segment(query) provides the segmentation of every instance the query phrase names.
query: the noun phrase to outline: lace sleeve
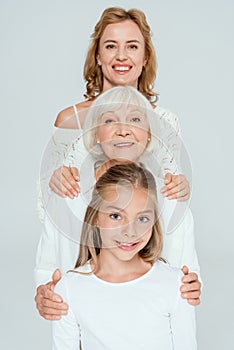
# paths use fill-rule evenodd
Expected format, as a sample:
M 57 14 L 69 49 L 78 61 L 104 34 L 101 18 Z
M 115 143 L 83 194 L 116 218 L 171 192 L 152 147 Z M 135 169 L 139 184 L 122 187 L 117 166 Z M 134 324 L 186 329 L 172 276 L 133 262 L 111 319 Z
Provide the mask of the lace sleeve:
M 69 151 L 73 142 L 79 138 L 81 134 L 81 130 L 77 129 L 67 129 L 59 128 L 55 127 L 52 136 L 47 145 L 43 153 L 41 161 L 40 173 L 40 177 L 38 181 L 38 199 L 37 208 L 38 214 L 40 221 L 44 222 L 44 210 L 48 201 L 50 194 L 49 182 L 52 175 L 55 170 L 56 169 L 63 165 L 71 166 L 76 166 L 75 158 L 69 155 Z
M 163 174 L 169 172 L 173 174 L 178 174 L 181 169 L 180 162 L 181 136 L 181 132 L 177 116 L 170 112 L 165 110 L 158 106 L 155 110 L 160 120 L 160 129 L 159 133 L 160 137 L 157 146 L 154 150 L 155 155 L 161 168 Z

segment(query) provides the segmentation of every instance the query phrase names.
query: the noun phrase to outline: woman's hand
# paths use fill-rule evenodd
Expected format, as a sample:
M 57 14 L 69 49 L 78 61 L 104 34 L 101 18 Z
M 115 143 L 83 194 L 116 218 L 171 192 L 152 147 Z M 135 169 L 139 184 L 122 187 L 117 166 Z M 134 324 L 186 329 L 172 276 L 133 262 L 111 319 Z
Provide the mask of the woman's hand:
M 60 319 L 62 315 L 66 315 L 68 310 L 68 305 L 64 302 L 63 301 L 60 295 L 54 293 L 54 288 L 58 281 L 60 280 L 61 276 L 60 271 L 57 269 L 54 273 L 52 277 L 52 281 L 48 283 L 45 285 L 40 285 L 37 289 L 37 293 L 35 297 L 36 306 L 41 316 L 47 320 L 58 320 Z
M 57 194 L 62 197 L 66 197 L 66 196 L 72 199 L 73 199 L 78 196 L 79 192 L 79 187 L 78 183 L 79 179 L 78 169 L 74 167 L 68 168 L 70 167 L 62 166 L 61 167 L 55 170 L 50 180 L 49 185 L 52 191 L 53 191 Z
M 182 270 L 184 274 L 183 278 L 182 279 L 183 284 L 180 289 L 182 298 L 187 299 L 188 303 L 194 306 L 196 306 L 200 304 L 201 286 L 201 284 L 198 279 L 198 275 L 196 273 L 192 272 L 189 273 L 188 267 L 187 266 L 183 266 Z
M 166 197 L 169 199 L 176 199 L 179 201 L 185 201 L 189 199 L 190 195 L 190 187 L 189 183 L 184 175 L 181 174 L 177 175 L 173 175 L 169 173 L 168 172 L 165 176 L 164 180 L 165 186 L 161 189 L 161 193 Z

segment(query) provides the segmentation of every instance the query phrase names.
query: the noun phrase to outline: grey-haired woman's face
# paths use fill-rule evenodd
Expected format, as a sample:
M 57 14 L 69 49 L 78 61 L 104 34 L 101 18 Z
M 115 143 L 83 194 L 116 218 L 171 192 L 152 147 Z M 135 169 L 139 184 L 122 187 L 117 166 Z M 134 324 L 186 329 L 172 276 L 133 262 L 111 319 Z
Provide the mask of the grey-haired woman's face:
M 144 114 L 135 107 L 127 107 L 125 106 L 118 109 L 106 112 L 100 117 L 100 123 L 97 129 L 96 136 L 96 140 L 101 145 L 103 152 L 108 159 L 117 159 L 121 161 L 138 161 L 141 156 L 144 152 L 150 139 L 150 135 L 148 122 Z

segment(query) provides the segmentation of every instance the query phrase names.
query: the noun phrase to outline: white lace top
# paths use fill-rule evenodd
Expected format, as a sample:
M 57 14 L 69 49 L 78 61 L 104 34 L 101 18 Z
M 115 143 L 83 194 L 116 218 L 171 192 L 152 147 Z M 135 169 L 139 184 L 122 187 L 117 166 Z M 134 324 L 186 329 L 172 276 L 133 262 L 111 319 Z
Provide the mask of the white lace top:
M 38 205 L 38 212 L 40 220 L 43 221 L 44 215 L 44 209 L 50 195 L 49 181 L 54 171 L 63 165 L 79 168 L 83 160 L 87 155 L 87 151 L 84 145 L 81 137 L 83 130 L 82 131 L 79 115 L 76 106 L 74 106 L 74 115 L 77 121 L 78 129 L 66 129 L 54 127 L 52 136 L 46 148 L 42 158 L 39 186 Z M 181 172 L 180 161 L 180 151 L 181 145 L 179 121 L 176 115 L 162 108 L 157 106 L 154 110 L 160 119 L 160 139 L 156 147 L 153 152 L 158 164 L 160 164 L 162 174 L 170 173 L 175 174 Z

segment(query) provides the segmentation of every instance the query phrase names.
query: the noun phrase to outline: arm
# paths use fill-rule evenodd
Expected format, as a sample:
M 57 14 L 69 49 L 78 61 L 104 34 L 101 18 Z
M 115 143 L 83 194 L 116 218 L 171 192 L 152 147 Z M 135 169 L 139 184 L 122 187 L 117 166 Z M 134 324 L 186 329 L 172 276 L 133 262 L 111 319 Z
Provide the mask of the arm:
M 54 171 L 53 175 L 51 177 L 49 184 L 50 188 L 57 194 L 63 197 L 67 196 L 72 199 L 78 195 L 80 190 L 78 183 L 79 179 L 79 175 L 78 168 L 80 168 L 88 153 L 83 143 L 83 138 L 79 137 L 73 142 L 67 153 L 66 159 L 64 161 L 64 165 Z
M 190 305 L 178 295 L 177 301 L 174 309 L 170 317 L 171 319 L 171 326 L 173 346 L 174 350 L 197 350 L 196 335 L 195 312 L 194 307 Z
M 77 182 L 79 181 L 79 177 L 78 168 L 87 152 L 80 137 L 81 137 L 82 133 L 82 126 L 84 122 L 87 111 L 92 103 L 91 101 L 83 101 L 77 105 L 76 112 L 71 119 L 71 113 L 75 113 L 73 107 L 70 107 L 60 113 L 56 119 L 55 126 L 59 128 L 70 129 L 75 129 L 78 127 L 79 136 L 73 139 L 74 142 L 70 143 L 70 147 L 66 155 L 66 159 L 63 164 L 63 166 L 55 170 L 50 179 L 49 187 L 57 194 L 63 197 L 67 196 L 72 199 L 79 194 L 79 186 Z
M 75 168 L 75 162 L 74 158 L 68 156 L 68 151 L 70 148 L 73 141 L 80 135 L 80 131 L 76 129 L 69 129 L 55 128 L 52 136 L 45 150 L 41 161 L 40 176 L 39 186 L 38 203 L 38 210 L 40 218 L 44 219 L 44 211 L 47 205 L 50 195 L 50 188 L 54 190 L 57 194 L 61 195 L 63 194 L 56 190 L 56 185 L 57 181 L 62 182 L 61 178 L 64 177 L 66 180 L 66 174 L 62 175 L 61 168 L 63 172 L 63 165 L 67 157 L 68 159 L 68 177 L 70 174 L 70 169 L 72 169 L 72 185 L 69 186 L 69 188 L 65 187 L 63 192 L 67 192 L 70 194 L 69 190 L 72 189 L 71 193 L 74 198 L 74 194 L 77 195 L 79 187 L 77 182 L 78 180 L 77 176 L 75 176 L 79 174 Z M 51 176 L 56 173 L 55 179 L 56 179 L 54 188 L 51 188 L 50 182 Z
M 70 307 L 68 313 L 68 314 L 62 318 L 58 321 L 54 321 L 52 324 L 52 336 L 53 350 L 80 350 L 80 333 L 79 326 L 76 320 L 75 316 Z M 56 293 L 60 294 L 63 298 L 65 300 L 69 302 L 66 288 L 65 277 L 56 285 Z
M 181 165 L 181 147 L 182 143 L 181 138 L 181 132 L 179 122 L 177 116 L 172 113 L 161 108 L 157 106 L 156 112 L 160 121 L 160 133 L 159 131 L 160 139 L 158 145 L 155 151 L 157 153 L 156 156 L 162 168 L 162 171 L 165 176 L 165 185 L 161 191 L 163 195 L 169 199 L 176 199 L 179 201 L 185 201 L 189 199 L 190 195 L 190 187 L 189 182 L 185 176 L 178 173 L 182 172 Z
M 56 269 L 59 264 L 57 254 L 58 256 L 57 249 L 58 241 L 57 243 L 58 233 L 56 227 L 52 224 L 47 214 L 46 213 L 42 229 L 41 236 L 38 244 L 36 256 L 36 264 L 34 270 L 34 278 L 37 286 L 40 285 L 45 284 L 50 281 L 53 273 Z
M 180 268 L 186 265 L 183 271 L 185 275 L 182 280 L 183 286 L 181 287 L 182 297 L 188 300 L 191 305 L 198 305 L 200 302 L 201 284 L 198 280 L 200 269 L 195 247 L 194 232 L 194 223 L 192 214 L 189 208 L 185 208 L 185 203 L 176 203 L 176 207 L 171 216 L 170 211 L 168 216 L 171 220 L 165 229 L 167 233 L 164 236 L 164 244 L 162 256 L 166 258 L 171 265 Z M 172 207 L 172 202 L 167 202 L 167 209 Z M 183 217 L 180 219 L 176 216 Z M 175 215 L 177 209 L 177 215 Z
M 34 271 L 34 275 L 37 287 L 36 295 L 35 298 L 36 306 L 41 316 L 48 320 L 53 320 L 60 319 L 62 315 L 66 314 L 68 308 L 67 304 L 63 303 L 61 296 L 54 293 L 54 288 L 56 284 L 60 279 L 61 275 L 60 271 L 56 267 L 58 266 L 57 247 L 58 243 L 56 238 L 58 234 L 55 227 L 51 223 L 47 215 L 46 214 L 41 235 L 37 250 L 36 261 L 36 265 Z
M 77 124 L 76 117 L 74 113 L 73 107 L 69 107 L 59 113 L 55 122 L 55 126 L 53 134 L 44 152 L 42 159 L 40 173 L 39 189 L 38 202 L 38 208 L 39 216 L 42 222 L 44 218 L 44 210 L 47 204 L 47 202 L 50 196 L 50 189 L 49 182 L 52 175 L 55 170 L 61 167 L 64 163 L 64 161 L 67 156 L 68 150 L 75 139 L 80 136 L 81 130 L 77 129 Z M 75 177 L 72 182 L 72 186 L 74 186 L 74 192 L 78 190 L 77 178 Z M 69 167 L 73 168 L 75 165 L 71 157 L 69 160 Z M 56 194 L 62 195 L 60 192 Z M 74 173 L 76 172 L 74 169 Z
M 181 266 L 185 264 L 182 269 L 184 275 L 182 279 L 183 284 L 181 287 L 181 294 L 182 298 L 187 299 L 188 303 L 195 306 L 200 304 L 201 286 L 199 279 L 200 269 L 197 255 L 195 247 L 194 230 L 194 222 L 192 214 L 190 210 L 188 210 L 184 218 L 185 232 L 183 248 L 181 258 Z M 191 272 L 189 272 L 189 268 Z

